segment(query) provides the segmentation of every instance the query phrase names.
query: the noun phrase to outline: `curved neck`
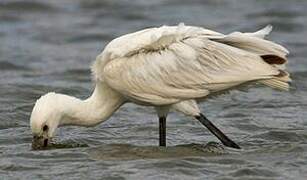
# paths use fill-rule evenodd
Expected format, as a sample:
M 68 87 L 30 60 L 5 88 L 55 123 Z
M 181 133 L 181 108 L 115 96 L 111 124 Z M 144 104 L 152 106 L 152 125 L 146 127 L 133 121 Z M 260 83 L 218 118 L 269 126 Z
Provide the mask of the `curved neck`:
M 117 93 L 106 85 L 100 82 L 97 82 L 95 89 L 93 93 L 89 98 L 85 100 L 81 100 L 73 97 L 68 96 L 68 97 L 64 103 L 65 107 L 63 112 L 63 117 L 59 125 L 67 125 L 90 126 L 94 126 L 106 120 L 124 103 L 124 99 Z

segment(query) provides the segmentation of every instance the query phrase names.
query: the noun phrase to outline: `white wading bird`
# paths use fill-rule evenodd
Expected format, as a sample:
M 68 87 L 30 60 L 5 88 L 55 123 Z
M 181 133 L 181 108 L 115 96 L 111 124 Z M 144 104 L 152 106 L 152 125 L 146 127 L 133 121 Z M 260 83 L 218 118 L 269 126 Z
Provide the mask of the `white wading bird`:
M 219 94 L 242 85 L 253 83 L 260 83 L 281 90 L 288 90 L 290 80 L 289 73 L 285 71 L 284 65 L 287 61 L 286 56 L 288 52 L 285 48 L 271 41 L 264 40 L 264 36 L 270 33 L 272 27 L 268 26 L 263 29 L 253 33 L 246 33 L 236 32 L 226 35 L 199 27 L 187 26 L 180 24 L 176 26 L 164 26 L 157 28 L 150 28 L 122 36 L 111 41 L 97 58 L 93 65 L 92 70 L 96 85 L 94 92 L 88 99 L 82 100 L 66 95 L 51 92 L 39 98 L 33 109 L 30 122 L 33 135 L 33 147 L 46 147 L 50 138 L 54 136 L 57 127 L 66 125 L 93 126 L 105 121 L 123 104 L 129 102 L 147 106 L 154 106 L 159 118 L 160 146 L 166 146 L 166 118 L 169 110 L 173 109 L 198 120 L 212 132 L 224 145 L 235 148 L 241 148 L 226 136 L 205 117 L 200 111 L 197 104 L 210 96 Z

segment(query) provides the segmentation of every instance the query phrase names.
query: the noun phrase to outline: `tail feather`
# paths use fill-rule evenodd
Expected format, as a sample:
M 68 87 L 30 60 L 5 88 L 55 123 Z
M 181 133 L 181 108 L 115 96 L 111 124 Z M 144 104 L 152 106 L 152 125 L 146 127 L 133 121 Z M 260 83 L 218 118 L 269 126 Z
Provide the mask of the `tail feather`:
M 277 75 L 270 79 L 259 80 L 259 82 L 263 84 L 272 88 L 284 91 L 289 91 L 290 86 L 289 84 L 291 81 L 291 79 L 288 72 L 281 70 L 279 70 L 280 72 L 281 73 Z
M 262 39 L 271 32 L 272 28 L 272 26 L 268 25 L 267 27 L 263 28 L 263 29 L 253 33 L 245 33 L 237 32 L 231 33 L 227 35 L 223 38 L 217 39 L 215 39 L 215 41 L 223 43 L 255 54 L 262 56 L 267 56 L 266 58 L 267 59 L 273 59 L 267 55 L 274 55 L 275 57 L 284 58 L 289 54 L 289 51 L 284 47 L 278 44 L 268 40 Z
M 271 78 L 273 79 L 261 80 L 260 79 L 260 83 L 261 83 L 272 88 L 284 91 L 289 91 L 289 87 L 290 87 L 288 83 L 288 82 L 281 81 L 277 79 Z
M 272 30 L 272 26 L 269 25 L 264 28 L 260 30 L 253 33 L 246 33 L 236 32 L 229 34 L 222 38 L 213 40 L 216 41 L 248 52 L 260 56 L 265 63 L 275 69 L 274 73 L 279 71 L 280 73 L 276 75 L 270 75 L 267 79 L 263 79 L 256 81 L 272 88 L 281 90 L 288 91 L 290 87 L 289 82 L 291 82 L 290 76 L 288 72 L 286 72 L 287 56 L 289 52 L 286 48 L 278 44 L 268 40 L 265 40 L 264 37 L 269 34 Z
M 273 29 L 272 25 L 267 25 L 267 26 L 255 32 L 251 33 L 243 33 L 246 35 L 256 37 L 263 39 L 265 38 L 265 36 L 269 35 L 269 34 L 272 30 Z

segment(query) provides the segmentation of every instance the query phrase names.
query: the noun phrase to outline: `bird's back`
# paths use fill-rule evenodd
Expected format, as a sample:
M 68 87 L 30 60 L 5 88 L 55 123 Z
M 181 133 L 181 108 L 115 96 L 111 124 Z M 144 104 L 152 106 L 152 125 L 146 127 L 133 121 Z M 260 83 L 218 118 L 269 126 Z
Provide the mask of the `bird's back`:
M 103 53 L 111 53 L 111 59 L 115 58 L 128 56 L 132 54 L 145 49 L 152 50 L 158 49 L 162 47 L 165 47 L 177 41 L 179 41 L 185 38 L 193 36 L 201 36 L 220 37 L 224 37 L 223 34 L 206 29 L 198 27 L 192 26 L 185 26 L 184 24 L 180 24 L 177 26 L 164 26 L 156 28 L 150 28 L 127 34 L 119 37 L 111 41 L 104 49 Z
M 174 103 L 189 99 L 193 99 L 202 98 L 213 92 L 224 90 L 246 82 L 258 80 L 267 85 L 278 88 L 285 89 L 288 81 L 288 73 L 278 67 L 286 63 L 286 55 L 288 51 L 280 45 L 274 43 L 260 38 L 261 33 L 265 34 L 266 32 L 252 33 L 248 34 L 238 33 L 233 33 L 229 35 L 225 35 L 212 31 L 201 28 L 181 25 L 177 26 L 163 26 L 159 28 L 150 28 L 120 37 L 110 42 L 101 55 L 99 55 L 93 67 L 93 71 L 97 81 L 102 81 L 107 84 L 120 93 L 132 99 L 142 102 L 159 105 Z

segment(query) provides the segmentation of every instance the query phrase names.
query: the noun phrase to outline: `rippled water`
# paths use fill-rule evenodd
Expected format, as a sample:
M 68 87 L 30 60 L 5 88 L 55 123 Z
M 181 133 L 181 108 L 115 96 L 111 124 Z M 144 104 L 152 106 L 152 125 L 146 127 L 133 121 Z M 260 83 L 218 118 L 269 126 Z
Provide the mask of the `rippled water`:
M 0 166 L 1 179 L 182 179 L 307 179 L 307 173 L 307 110 L 307 60 L 307 38 L 306 15 L 307 2 L 299 0 L 259 0 L 255 1 L 235 0 L 194 0 L 190 1 L 160 0 L 156 1 L 136 0 L 132 1 L 124 0 L 117 1 L 109 0 L 23 0 L 0 0 Z M 168 117 L 167 128 L 167 148 L 158 148 L 158 122 L 153 109 L 128 104 L 121 108 L 110 120 L 93 128 L 71 127 L 61 127 L 57 135 L 58 142 L 73 144 L 85 144 L 81 147 L 59 148 L 42 151 L 31 151 L 31 134 L 29 126 L 29 116 L 35 100 L 43 94 L 49 91 L 64 93 L 82 98 L 87 97 L 93 88 L 91 81 L 89 66 L 108 41 L 120 35 L 147 27 L 165 24 L 176 24 L 180 22 L 201 26 L 227 33 L 236 30 L 251 31 L 271 23 L 275 28 L 269 38 L 287 47 L 291 53 L 288 66 L 294 80 L 291 92 L 279 92 L 263 87 L 257 87 L 245 92 L 234 91 L 230 94 L 208 101 L 202 105 L 202 111 L 244 149 L 240 151 L 228 149 L 222 154 L 206 152 L 202 148 L 208 141 L 219 141 L 195 120 L 173 113 Z

